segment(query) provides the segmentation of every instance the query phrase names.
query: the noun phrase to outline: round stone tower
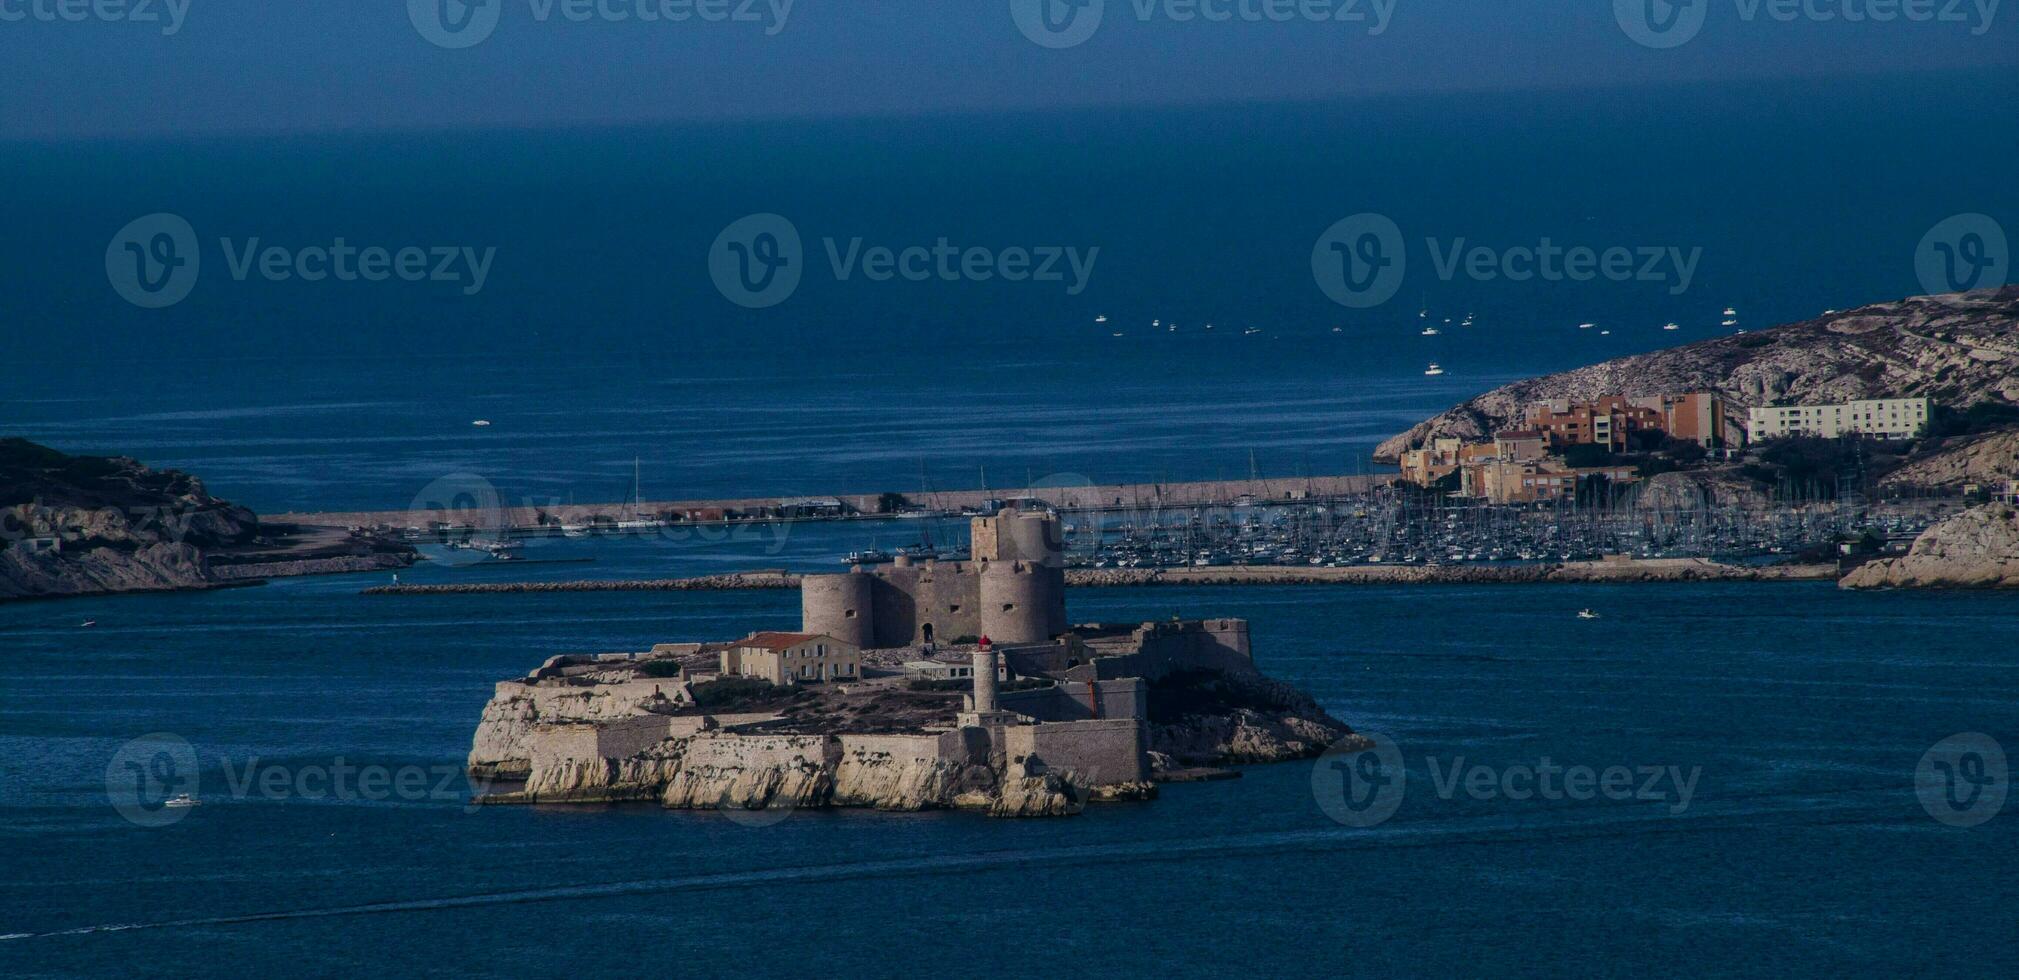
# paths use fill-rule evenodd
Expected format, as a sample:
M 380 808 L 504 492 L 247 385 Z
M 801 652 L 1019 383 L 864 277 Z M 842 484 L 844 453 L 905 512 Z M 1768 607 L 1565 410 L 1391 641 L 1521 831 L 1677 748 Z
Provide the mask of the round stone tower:
M 1065 629 L 1063 602 L 1063 570 L 1018 561 L 1014 562 L 989 562 L 980 572 L 981 631 L 999 642 L 1011 644 L 1039 643 L 1048 641 Z
M 873 575 L 857 570 L 841 574 L 805 575 L 801 583 L 802 611 L 802 631 L 809 633 L 826 634 L 861 648 L 874 647 L 874 625 L 872 615 Z

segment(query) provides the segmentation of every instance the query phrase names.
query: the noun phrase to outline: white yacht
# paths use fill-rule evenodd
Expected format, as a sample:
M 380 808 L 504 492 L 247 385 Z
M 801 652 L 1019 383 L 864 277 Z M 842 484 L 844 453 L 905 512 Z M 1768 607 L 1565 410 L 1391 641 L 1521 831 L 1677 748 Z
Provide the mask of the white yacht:
M 1679 324 L 1674 322 L 1671 322 L 1664 325 L 1662 329 L 1665 331 L 1676 331 L 1680 329 Z

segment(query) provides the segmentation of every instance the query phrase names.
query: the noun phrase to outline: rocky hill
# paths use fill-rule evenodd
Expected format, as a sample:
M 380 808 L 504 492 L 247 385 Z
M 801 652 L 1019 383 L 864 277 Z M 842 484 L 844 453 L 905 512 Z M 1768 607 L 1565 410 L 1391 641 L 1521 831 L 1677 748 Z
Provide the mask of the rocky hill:
M 73 456 L 18 438 L 0 439 L 0 599 L 207 588 L 247 578 L 246 568 L 276 575 L 400 566 L 412 561 L 407 548 L 354 539 L 342 530 L 263 525 L 251 510 L 211 496 L 196 477 L 174 470 L 155 470 L 127 457 Z
M 2010 504 L 1989 504 L 1969 510 L 1933 526 L 1916 539 L 1907 556 L 1870 562 L 1853 570 L 1840 581 L 1840 587 L 1856 589 L 1917 587 L 1926 588 L 2019 588 L 2019 513 Z
M 1380 444 L 1376 456 L 1391 461 L 1441 435 L 1481 440 L 1519 420 L 1525 404 L 1555 398 L 1587 399 L 1609 394 L 1642 395 L 1668 392 L 1715 391 L 1725 396 L 1733 424 L 1744 426 L 1747 408 L 1784 402 L 1831 403 L 1865 398 L 1926 396 L 1958 409 L 1986 402 L 2019 405 L 2019 286 L 1902 300 L 1835 313 L 1816 319 L 1618 359 L 1510 384 L 1474 397 Z

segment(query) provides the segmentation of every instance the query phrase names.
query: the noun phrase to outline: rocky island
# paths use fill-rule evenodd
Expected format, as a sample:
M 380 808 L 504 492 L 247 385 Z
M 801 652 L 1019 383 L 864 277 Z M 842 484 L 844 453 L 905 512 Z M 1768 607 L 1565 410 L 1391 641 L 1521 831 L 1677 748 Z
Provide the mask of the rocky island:
M 836 806 L 905 810 L 965 807 L 1004 817 L 1078 814 L 1088 802 L 1151 798 L 1157 782 L 1225 775 L 1212 767 L 1307 758 L 1354 734 L 1303 692 L 1265 676 L 1253 662 L 1245 620 L 1223 619 L 1068 625 L 1059 522 L 1050 512 L 1009 511 L 973 520 L 973 561 L 897 563 L 801 580 L 802 624 L 795 632 L 756 632 L 736 641 L 662 643 L 645 652 L 555 656 L 526 676 L 500 682 L 478 725 L 468 763 L 473 776 L 509 782 L 483 797 L 488 803 L 590 803 L 651 800 L 672 808 L 757 811 Z
M 196 477 L 174 470 L 154 470 L 131 458 L 70 455 L 20 438 L 0 439 L 0 600 L 138 592 L 207 589 L 281 576 L 405 567 L 414 557 L 408 546 L 344 529 L 263 523 L 251 510 L 211 496 Z

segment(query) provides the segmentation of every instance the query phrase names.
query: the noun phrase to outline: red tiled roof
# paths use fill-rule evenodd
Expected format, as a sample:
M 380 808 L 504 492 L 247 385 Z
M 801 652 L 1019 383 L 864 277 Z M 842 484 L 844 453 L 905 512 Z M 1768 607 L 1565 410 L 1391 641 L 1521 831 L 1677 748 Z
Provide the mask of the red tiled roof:
M 786 649 L 818 638 L 820 634 L 773 632 L 756 632 L 735 643 L 736 647 L 753 647 L 777 651 Z

